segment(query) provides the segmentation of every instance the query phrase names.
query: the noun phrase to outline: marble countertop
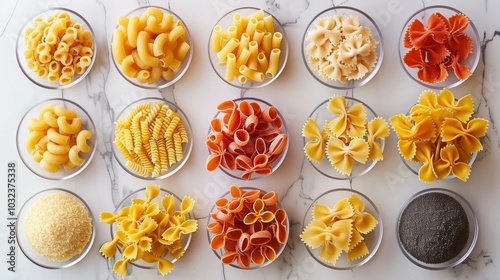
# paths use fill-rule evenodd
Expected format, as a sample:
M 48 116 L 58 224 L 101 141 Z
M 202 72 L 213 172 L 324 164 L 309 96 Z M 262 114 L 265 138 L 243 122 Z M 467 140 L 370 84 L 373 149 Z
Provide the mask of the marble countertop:
M 111 211 L 129 193 L 145 186 L 149 182 L 132 177 L 118 165 L 111 152 L 110 131 L 116 116 L 126 105 L 141 97 L 162 97 L 179 105 L 189 117 L 194 133 L 194 149 L 186 165 L 172 177 L 154 182 L 180 196 L 187 195 L 197 200 L 194 212 L 200 226 L 187 252 L 168 277 L 172 279 L 405 279 L 498 279 L 500 254 L 500 224 L 498 220 L 500 191 L 500 174 L 497 167 L 500 160 L 499 114 L 500 62 L 500 22 L 496 17 L 500 12 L 500 1 L 453 1 L 454 7 L 468 15 L 478 29 L 481 41 L 482 58 L 473 76 L 452 91 L 458 96 L 472 93 L 478 115 L 490 121 L 488 132 L 467 183 L 454 179 L 424 184 L 402 164 L 398 154 L 396 137 L 393 131 L 386 142 L 384 157 L 367 175 L 351 180 L 331 180 L 318 173 L 305 158 L 302 148 L 301 128 L 311 111 L 321 102 L 336 94 L 355 97 L 364 101 L 384 118 L 406 111 L 425 88 L 413 81 L 402 71 L 397 53 L 400 31 L 408 17 L 422 7 L 437 4 L 452 4 L 448 1 L 425 0 L 419 1 L 402 0 L 374 1 L 353 0 L 331 1 L 283 0 L 263 1 L 223 0 L 205 1 L 187 0 L 85 1 L 63 0 L 16 0 L 3 2 L 0 14 L 0 71 L 3 99 L 0 103 L 1 121 L 0 156 L 3 169 L 0 173 L 4 186 L 0 192 L 0 208 L 2 223 L 0 227 L 0 279 L 120 279 L 112 270 L 112 263 L 99 255 L 99 246 L 110 239 L 108 226 L 97 222 L 95 242 L 87 257 L 75 266 L 60 270 L 43 269 L 30 262 L 17 247 L 15 272 L 8 271 L 7 256 L 9 231 L 7 225 L 7 162 L 17 162 L 17 209 L 33 194 L 46 188 L 61 187 L 77 193 L 89 204 L 97 221 L 100 211 Z M 290 147 L 283 165 L 272 175 L 263 179 L 246 182 L 230 178 L 221 171 L 207 172 L 205 168 L 206 150 L 204 143 L 209 119 L 213 116 L 217 103 L 242 96 L 261 98 L 275 105 L 282 113 L 289 127 Z M 289 215 L 291 224 L 290 238 L 282 255 L 272 264 L 262 269 L 247 271 L 224 266 L 210 250 L 205 228 L 212 202 L 232 185 L 257 187 L 276 191 Z M 127 83 L 112 65 L 109 50 L 112 31 L 118 17 L 139 6 L 160 4 L 174 11 L 186 22 L 194 42 L 194 56 L 189 70 L 174 86 L 161 90 L 145 90 Z M 380 26 L 384 40 L 385 55 L 381 69 L 369 83 L 353 90 L 333 90 L 319 83 L 307 71 L 301 57 L 300 43 L 306 26 L 315 15 L 328 7 L 346 5 L 363 10 L 374 18 Z M 477 214 L 480 226 L 478 242 L 469 258 L 455 268 L 441 271 L 432 271 L 419 268 L 404 257 L 396 242 L 395 221 L 402 204 L 414 193 L 432 187 L 446 188 L 457 192 L 468 200 Z M 207 54 L 207 44 L 211 29 L 220 16 L 234 8 L 250 5 L 265 9 L 277 17 L 284 25 L 291 47 L 285 71 L 270 85 L 260 89 L 242 90 L 232 87 L 221 80 L 211 68 Z M 53 6 L 62 6 L 75 10 L 86 18 L 94 29 L 100 51 L 92 70 L 85 80 L 70 89 L 60 90 L 47 90 L 32 84 L 19 69 L 15 56 L 15 42 L 21 27 L 31 15 Z M 380 249 L 368 263 L 353 270 L 342 271 L 327 269 L 310 257 L 298 236 L 302 230 L 301 220 L 308 206 L 315 197 L 331 188 L 350 188 L 361 191 L 373 200 L 380 210 L 384 226 L 384 233 Z M 77 102 L 88 111 L 96 123 L 98 136 L 97 151 L 90 165 L 79 176 L 63 181 L 50 181 L 37 177 L 24 166 L 16 150 L 16 129 L 23 114 L 36 103 L 54 97 L 63 97 Z M 161 279 L 156 270 L 146 270 L 132 267 L 125 279 Z

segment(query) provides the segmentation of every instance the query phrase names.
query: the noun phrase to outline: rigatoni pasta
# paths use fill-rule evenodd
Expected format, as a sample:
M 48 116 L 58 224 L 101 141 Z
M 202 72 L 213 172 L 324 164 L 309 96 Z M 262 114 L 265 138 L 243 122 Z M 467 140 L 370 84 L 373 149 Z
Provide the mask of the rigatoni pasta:
M 134 15 L 129 18 L 123 16 L 119 18 L 117 28 L 113 30 L 113 34 L 111 47 L 114 60 L 125 76 L 136 80 L 140 83 L 148 84 L 152 84 L 162 78 L 168 81 L 172 79 L 191 49 L 186 29 L 181 20 L 174 20 L 174 15 L 164 12 L 156 7 L 148 7 L 140 16 Z
M 264 10 L 259 10 L 254 13 L 246 16 L 236 13 L 233 16 L 233 24 L 224 31 L 223 26 L 217 25 L 213 29 L 210 41 L 210 51 L 216 53 L 218 64 L 225 67 L 225 72 L 223 75 L 223 79 L 230 82 L 236 79 L 242 84 L 246 83 L 249 80 L 257 82 L 263 82 L 266 77 L 270 79 L 274 77 L 278 71 L 281 52 L 281 43 L 283 36 L 282 32 L 275 31 L 273 19 L 271 15 L 265 16 Z M 236 56 L 236 65 L 232 65 L 232 60 L 228 56 Z
M 24 57 L 28 67 L 31 71 L 35 72 L 38 77 L 46 79 L 52 83 L 58 83 L 63 86 L 71 83 L 75 74 L 82 74 L 88 69 L 94 55 L 94 44 L 92 40 L 92 34 L 90 30 L 85 30 L 80 24 L 73 21 L 67 12 L 59 12 L 45 19 L 38 17 L 32 20 L 33 26 L 26 29 L 24 33 L 24 41 L 26 48 L 24 51 Z

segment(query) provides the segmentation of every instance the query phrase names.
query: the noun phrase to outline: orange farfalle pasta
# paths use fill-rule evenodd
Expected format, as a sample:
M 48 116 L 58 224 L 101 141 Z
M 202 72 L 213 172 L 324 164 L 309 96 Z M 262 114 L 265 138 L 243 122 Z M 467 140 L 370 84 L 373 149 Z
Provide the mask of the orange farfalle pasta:
M 418 174 L 420 180 L 427 183 L 453 175 L 463 181 L 467 181 L 471 170 L 469 162 L 472 157 L 471 154 L 481 151 L 483 147 L 479 139 L 486 135 L 489 121 L 481 118 L 472 118 L 474 108 L 473 97 L 469 94 L 457 100 L 451 91 L 444 89 L 438 94 L 429 90 L 424 91 L 420 96 L 417 103 L 410 110 L 408 115 L 396 115 L 390 118 L 390 123 L 398 138 L 398 148 L 401 155 L 406 160 L 423 163 L 419 169 Z
M 188 218 L 194 207 L 194 200 L 188 197 L 183 197 L 180 211 L 175 211 L 175 199 L 173 195 L 166 195 L 161 200 L 161 209 L 158 203 L 153 201 L 160 193 L 160 187 L 155 185 L 147 185 L 145 193 L 147 199 L 133 199 L 131 206 L 126 206 L 119 210 L 117 214 L 109 212 L 101 212 L 100 221 L 106 224 L 117 224 L 113 240 L 103 244 L 99 250 L 103 256 L 109 259 L 115 255 L 116 249 L 120 248 L 123 258 L 115 262 L 113 270 L 120 276 L 125 277 L 127 271 L 128 263 L 142 260 L 152 263 L 156 262 L 159 273 L 165 275 L 174 269 L 173 261 L 168 259 L 178 259 L 184 254 L 184 248 L 181 241 L 182 235 L 187 235 L 196 231 L 198 227 L 196 220 Z
M 316 249 L 321 247 L 319 255 L 320 259 L 335 265 L 342 252 L 347 252 L 347 260 L 354 260 L 360 258 L 370 253 L 364 241 L 363 233 L 365 235 L 372 231 L 379 222 L 369 213 L 364 211 L 364 204 L 354 193 L 350 197 L 339 200 L 332 209 L 325 205 L 317 203 L 313 206 L 313 213 L 312 220 L 304 229 L 300 236 L 303 242 L 312 249 Z
M 328 101 L 326 109 L 333 115 L 332 119 L 326 121 L 325 126 L 320 130 L 318 125 L 313 119 L 309 118 L 306 122 L 302 130 L 302 136 L 309 140 L 304 146 L 304 151 L 308 159 L 318 163 L 322 163 L 324 153 L 333 167 L 341 174 L 350 175 L 356 162 L 364 164 L 369 159 L 374 161 L 383 159 L 382 147 L 380 145 L 379 141 L 387 137 L 390 133 L 389 126 L 383 118 L 377 117 L 367 123 L 367 114 L 364 106 L 361 102 L 348 107 L 347 108 L 346 97 L 335 95 Z
M 473 49 L 473 40 L 463 32 L 469 24 L 469 19 L 464 14 L 454 14 L 447 18 L 439 13 L 434 13 L 429 16 L 426 26 L 418 19 L 414 19 L 408 26 L 404 35 L 403 42 L 404 47 L 409 49 L 403 58 L 403 62 L 410 68 L 418 68 L 417 77 L 420 81 L 427 83 L 436 83 L 444 81 L 448 76 L 448 71 L 453 69 L 455 76 L 462 81 L 466 79 L 473 74 L 466 66 L 461 64 L 469 55 Z
M 273 191 L 264 193 L 257 189 L 246 190 L 234 185 L 230 187 L 229 194 L 230 198 L 218 199 L 215 204 L 215 211 L 210 214 L 211 219 L 207 227 L 210 238 L 210 245 L 213 250 L 221 250 L 221 262 L 228 265 L 234 263 L 242 268 L 249 268 L 261 265 L 276 258 L 281 249 L 287 243 L 289 232 L 289 228 L 287 215 L 285 211 L 278 206 L 278 195 Z
M 371 33 L 371 29 L 363 25 L 358 17 L 339 14 L 334 16 L 322 18 L 314 23 L 314 27 L 308 33 L 305 39 L 308 43 L 305 49 L 306 54 L 309 56 L 309 64 L 326 80 L 338 81 L 342 83 L 346 83 L 351 80 L 357 80 L 362 78 L 372 71 L 377 61 L 376 47 L 378 43 Z
M 270 174 L 273 170 L 271 164 L 281 156 L 288 144 L 288 136 L 282 132 L 284 124 L 277 109 L 273 106 L 263 108 L 256 102 L 249 102 L 244 100 L 238 103 L 232 100 L 228 100 L 218 104 L 217 109 L 222 116 L 211 121 L 210 126 L 210 131 L 206 140 L 206 144 L 209 149 L 210 153 L 206 161 L 206 170 L 212 171 L 220 167 L 233 171 L 236 170 L 241 172 L 240 177 L 245 180 L 250 180 L 254 174 L 263 175 Z

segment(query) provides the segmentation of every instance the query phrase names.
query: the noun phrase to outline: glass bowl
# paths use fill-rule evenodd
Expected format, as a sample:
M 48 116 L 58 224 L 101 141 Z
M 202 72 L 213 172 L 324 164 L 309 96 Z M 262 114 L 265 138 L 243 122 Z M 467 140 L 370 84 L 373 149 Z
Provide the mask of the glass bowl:
M 439 89 L 446 88 L 452 88 L 458 86 L 466 80 L 461 80 L 457 78 L 452 69 L 448 71 L 448 75 L 444 81 L 432 83 L 424 82 L 417 77 L 418 68 L 410 68 L 403 62 L 403 58 L 409 49 L 404 46 L 403 42 L 406 31 L 411 23 L 416 19 L 420 20 L 427 27 L 427 21 L 430 16 L 435 13 L 440 13 L 447 18 L 454 14 L 463 14 L 462 12 L 454 8 L 440 5 L 429 6 L 419 10 L 409 17 L 409 18 L 404 25 L 399 38 L 399 47 L 400 63 L 406 74 L 412 79 L 421 85 L 428 87 Z M 469 36 L 472 40 L 472 51 L 465 60 L 460 63 L 465 66 L 473 73 L 479 63 L 481 52 L 480 46 L 481 44 L 478 32 L 474 24 L 469 17 L 469 23 L 467 27 L 463 32 L 465 34 Z
M 191 125 L 186 115 L 179 106 L 164 99 L 151 97 L 149 98 L 142 98 L 130 104 L 123 109 L 116 118 L 113 130 L 111 142 L 113 142 L 112 149 L 114 156 L 121 167 L 130 174 L 138 178 L 148 180 L 155 180 L 164 179 L 174 174 L 178 171 L 185 165 L 191 154 L 194 140 Z M 168 167 L 168 169 L 162 171 L 156 176 L 154 176 L 150 173 L 146 174 L 142 174 L 129 167 L 127 164 L 127 160 L 120 151 L 115 142 L 115 135 L 117 132 L 117 123 L 120 118 L 125 118 L 139 106 L 143 106 L 148 103 L 151 103 L 151 108 L 153 108 L 155 104 L 160 103 L 158 104 L 166 105 L 179 116 L 181 122 L 184 126 L 188 141 L 181 143 L 182 145 L 183 158 Z M 144 119 L 147 116 L 143 116 Z
M 288 215 L 286 215 L 286 229 L 287 233 L 286 242 L 280 246 L 280 249 L 276 252 L 275 259 L 273 260 L 266 259 L 265 262 L 259 265 L 252 262 L 249 268 L 240 267 L 236 261 L 228 265 L 242 270 L 248 269 L 250 270 L 262 268 L 268 266 L 280 256 L 286 247 L 290 234 L 290 224 Z M 261 189 L 252 187 L 241 187 L 240 189 L 245 192 L 256 191 L 260 191 L 260 198 L 268 192 Z M 208 217 L 207 226 L 215 221 L 211 214 L 217 213 L 217 206 L 214 202 L 214 206 L 212 208 Z M 220 261 L 222 257 L 226 250 L 223 248 L 217 250 L 211 249 Z M 220 196 L 219 198 L 227 198 L 228 202 L 235 201 L 229 191 Z M 215 234 L 207 230 L 207 237 L 210 245 L 212 239 L 214 238 Z M 280 209 L 284 210 L 282 206 L 279 201 L 276 204 L 277 208 L 274 210 Z M 250 226 L 247 226 L 242 223 L 248 233 Z
M 411 262 L 420 267 L 431 270 L 439 270 L 451 268 L 465 261 L 472 251 L 478 239 L 479 227 L 477 218 L 470 204 L 460 195 L 450 190 L 438 188 L 432 188 L 417 192 L 417 193 L 410 197 L 402 207 L 400 212 L 399 212 L 396 224 L 396 233 L 398 245 L 402 252 Z M 422 196 L 431 194 L 433 193 L 444 194 L 459 203 L 463 209 L 467 217 L 468 225 L 468 238 L 462 250 L 454 257 L 447 261 L 439 263 L 427 263 L 414 257 L 406 248 L 401 239 L 400 233 L 401 219 L 403 214 L 411 203 Z M 426 210 L 430 209 L 430 206 L 427 202 L 426 206 Z M 426 226 L 420 224 L 417 226 Z M 416 217 L 412 214 L 412 218 Z M 421 242 L 425 242 L 422 238 Z M 435 248 L 434 244 L 431 248 Z M 427 211 L 421 214 L 426 214 Z M 442 204 L 441 207 L 445 207 Z
M 132 205 L 132 201 L 135 199 L 145 199 L 145 194 L 146 188 L 142 188 L 133 192 L 124 198 L 117 206 L 114 212 L 115 214 L 119 213 L 120 209 Z M 161 200 L 164 196 L 168 195 L 172 195 L 175 199 L 175 209 L 176 211 L 180 209 L 179 206 L 181 205 L 182 199 L 172 192 L 162 188 L 161 187 L 159 195 L 151 201 L 157 203 L 162 210 L 162 205 Z M 147 262 L 142 259 L 132 262 L 128 262 L 134 266 L 145 269 L 157 269 L 157 263 L 155 262 L 151 263 Z M 187 251 L 192 239 L 192 234 L 181 234 L 181 243 L 184 250 Z M 116 221 L 115 223 L 111 224 L 110 227 L 111 241 L 115 236 L 115 232 L 118 228 Z M 162 257 L 173 263 L 179 260 L 171 255 L 167 251 L 165 255 Z M 193 219 L 192 213 L 187 213 L 186 215 L 188 219 Z M 121 252 L 120 247 L 117 249 Z
M 378 161 L 368 159 L 366 163 L 364 164 L 355 161 L 352 171 L 348 176 L 339 172 L 333 167 L 328 159 L 324 155 L 322 162 L 319 163 L 309 160 L 311 164 L 318 172 L 327 177 L 335 179 L 347 180 L 362 176 L 370 171 L 375 166 Z M 330 99 L 324 101 L 315 108 L 309 117 L 315 121 L 321 129 L 327 120 L 331 120 L 337 115 L 333 115 L 327 108 L 327 105 Z M 362 101 L 355 98 L 345 96 L 347 107 L 360 103 L 365 107 L 367 116 L 367 121 L 374 119 L 377 115 L 374 110 Z M 385 138 L 378 138 L 377 140 L 383 152 L 385 145 Z M 303 136 L 303 146 L 307 144 L 307 139 Z
M 54 188 L 38 192 L 32 196 L 23 204 L 19 210 L 16 223 L 16 236 L 19 247 L 23 253 L 30 261 L 39 266 L 48 269 L 59 269 L 71 267 L 81 261 L 89 252 L 93 244 L 95 237 L 95 233 L 96 231 L 92 212 L 89 206 L 83 199 L 73 192 L 64 189 Z M 92 231 L 88 242 L 81 252 L 70 259 L 69 260 L 60 262 L 48 260 L 37 253 L 31 246 L 25 236 L 25 223 L 27 214 L 33 205 L 43 197 L 54 194 L 58 194 L 60 193 L 66 193 L 77 199 L 86 210 L 90 218 L 92 227 Z
M 281 121 L 282 125 L 280 129 L 278 130 L 280 134 L 284 135 L 286 143 L 281 153 L 277 156 L 272 155 L 267 158 L 273 161 L 268 164 L 271 168 L 271 172 L 264 173 L 258 172 L 253 172 L 249 178 L 245 178 L 245 170 L 237 166 L 235 170 L 232 170 L 221 165 L 217 167 L 231 177 L 242 180 L 255 180 L 263 178 L 272 174 L 281 166 L 286 156 L 289 146 L 289 137 L 288 128 L 284 118 L 280 112 L 276 109 L 277 116 Z M 261 99 L 248 97 L 244 97 L 231 100 L 238 105 L 244 102 L 250 104 L 254 103 L 261 107 L 261 111 L 274 106 L 269 103 Z M 256 139 L 265 137 L 256 132 L 249 135 L 250 143 L 255 143 Z M 219 111 L 215 114 L 214 119 L 219 119 L 224 124 L 224 113 Z M 208 135 L 207 140 L 211 137 L 212 128 L 209 125 Z M 222 132 L 225 133 L 228 131 L 227 125 L 223 125 Z M 268 153 L 270 145 L 268 142 L 266 149 L 266 153 Z M 226 141 L 220 141 L 226 143 L 223 145 L 229 146 L 229 140 Z M 249 157 L 253 160 L 256 154 L 254 152 L 253 155 Z M 271 131 L 272 125 L 269 124 L 268 131 Z M 209 148 L 209 156 L 214 154 Z M 233 153 L 235 159 L 239 154 Z M 240 128 L 242 128 L 240 123 Z
M 363 202 L 365 207 L 364 211 L 369 213 L 379 222 L 374 229 L 363 237 L 370 254 L 352 261 L 347 260 L 347 255 L 344 251 L 337 260 L 335 265 L 320 259 L 320 248 L 312 249 L 304 243 L 308 253 L 320 264 L 328 268 L 338 270 L 350 270 L 361 266 L 369 261 L 375 254 L 379 248 L 382 240 L 383 232 L 383 227 L 382 218 L 376 206 L 367 196 L 360 192 L 352 189 L 341 188 L 337 189 L 331 189 L 318 196 L 311 204 L 308 208 L 304 216 L 302 223 L 303 229 L 311 222 L 313 217 L 312 213 L 315 204 L 321 204 L 331 208 L 339 201 L 349 197 L 354 194 Z
M 95 62 L 97 54 L 97 44 L 94 32 L 90 25 L 85 18 L 76 12 L 65 8 L 59 7 L 46 10 L 33 16 L 24 24 L 19 33 L 16 43 L 16 57 L 19 67 L 28 79 L 38 86 L 48 89 L 66 89 L 80 82 L 87 76 Z M 90 31 L 91 36 L 90 40 L 93 53 L 89 64 L 84 72 L 80 74 L 75 73 L 71 80 L 71 81 L 62 84 L 58 82 L 50 82 L 47 77 L 42 78 L 41 79 L 37 73 L 31 70 L 34 66 L 30 66 L 25 56 L 27 51 L 26 33 L 28 29 L 35 28 L 34 20 L 40 18 L 44 21 L 59 13 L 66 13 L 75 24 L 79 24 L 85 30 Z M 52 58 L 49 60 L 54 63 L 55 59 Z M 58 43 L 59 47 L 62 44 Z M 69 52 L 74 51 L 70 49 Z M 74 52 L 78 52 L 76 49 Z M 47 70 L 48 68 L 48 62 L 47 64 Z
M 35 105 L 28 110 L 20 121 L 17 131 L 16 138 L 16 147 L 21 159 L 27 168 L 35 174 L 43 178 L 51 180 L 62 180 L 71 178 L 82 172 L 90 163 L 96 151 L 96 144 L 97 132 L 93 120 L 84 108 L 72 101 L 61 98 L 55 98 L 46 100 Z M 26 149 L 26 143 L 29 134 L 28 125 L 32 118 L 39 119 L 39 113 L 44 106 L 49 104 L 63 106 L 67 109 L 75 111 L 77 115 L 82 121 L 82 130 L 85 129 L 91 132 L 93 136 L 87 142 L 91 149 L 91 151 L 86 153 L 80 152 L 79 155 L 83 160 L 82 164 L 67 171 L 61 166 L 57 172 L 53 173 L 43 169 L 40 165 Z
M 126 75 L 120 63 L 118 63 L 113 50 L 113 41 L 115 38 L 115 33 L 113 32 L 111 43 L 111 48 L 110 50 L 113 64 L 122 77 L 130 83 L 135 86 L 146 89 L 162 89 L 170 86 L 179 80 L 187 71 L 191 63 L 193 54 L 193 41 L 187 26 L 186 26 L 184 21 L 176 14 L 172 11 L 160 6 L 143 6 L 135 9 L 124 16 L 128 20 L 135 16 L 140 17 L 144 15 L 149 8 L 160 9 L 165 14 L 173 16 L 172 17 L 174 27 L 176 22 L 184 28 L 184 35 L 181 36 L 190 47 L 178 66 L 178 68 L 166 78 L 160 75 L 160 77 L 155 81 L 150 83 L 146 82 L 142 82 L 135 78 L 130 77 Z M 131 46 L 131 50 L 126 52 L 130 55 L 132 51 L 138 49 Z M 158 55 L 156 58 L 167 57 L 163 55 Z M 132 60 L 131 64 L 141 68 L 135 63 Z M 114 29 L 119 29 L 120 25 L 118 23 Z M 146 64 L 142 68 L 151 69 Z M 123 21 L 122 17 L 117 21 Z M 163 34 L 168 34 L 164 30 Z M 149 21 L 154 23 L 154 20 Z M 168 33 L 172 33 L 169 30 Z
M 289 49 L 287 36 L 285 30 L 279 21 L 271 14 L 264 10 L 264 17 L 271 16 L 273 23 L 274 32 L 280 32 L 282 36 L 280 48 L 280 52 L 279 61 L 276 73 L 270 76 L 264 73 L 263 77 L 263 81 L 253 81 L 247 78 L 245 83 L 241 83 L 239 79 L 236 77 L 231 81 L 225 80 L 226 70 L 226 66 L 219 64 L 219 59 L 216 52 L 211 51 L 211 45 L 213 34 L 213 32 L 211 32 L 208 43 L 208 54 L 211 65 L 217 75 L 225 82 L 235 87 L 243 89 L 260 88 L 268 85 L 278 78 L 278 77 L 283 71 L 287 62 Z M 234 26 L 234 16 L 238 14 L 243 18 L 251 15 L 262 9 L 251 7 L 241 7 L 228 12 L 220 18 L 211 30 L 218 26 L 222 27 L 222 32 L 225 32 L 229 27 Z
M 302 38 L 301 52 L 304 63 L 310 74 L 318 81 L 326 86 L 337 89 L 350 89 L 362 86 L 369 82 L 376 74 L 380 68 L 383 60 L 384 55 L 383 40 L 382 33 L 377 24 L 369 15 L 362 11 L 351 7 L 343 6 L 338 6 L 324 10 L 313 18 L 307 27 Z M 367 27 L 371 32 L 371 34 L 377 43 L 374 51 L 376 55 L 376 61 L 371 68 L 367 67 L 367 72 L 361 77 L 357 79 L 347 79 L 343 82 L 327 78 L 323 75 L 319 68 L 311 63 L 311 56 L 307 51 L 307 47 L 310 42 L 307 38 L 311 31 L 317 30 L 317 23 L 323 19 L 337 15 L 354 16 L 360 20 L 361 26 Z M 370 65 L 374 62 L 369 61 L 364 64 Z M 345 73 L 341 76 L 348 77 Z M 345 63 L 339 63 L 339 65 L 345 65 Z M 347 70 L 338 70 L 347 72 Z M 334 48 L 333 43 L 331 48 Z M 328 60 L 328 58 L 323 59 Z

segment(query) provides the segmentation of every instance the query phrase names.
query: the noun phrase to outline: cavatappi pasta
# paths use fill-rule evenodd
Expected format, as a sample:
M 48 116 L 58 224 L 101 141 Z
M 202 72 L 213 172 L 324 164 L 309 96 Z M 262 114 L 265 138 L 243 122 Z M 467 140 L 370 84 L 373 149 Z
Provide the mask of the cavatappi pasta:
M 274 30 L 273 16 L 269 15 L 265 15 L 263 9 L 245 17 L 236 12 L 233 17 L 233 24 L 224 31 L 221 25 L 216 25 L 213 29 L 210 40 L 210 51 L 216 53 L 218 64 L 225 67 L 224 79 L 229 82 L 237 79 L 241 84 L 245 84 L 249 80 L 257 82 L 262 82 L 267 78 L 271 79 L 276 75 L 279 69 L 279 63 L 281 52 L 280 48 L 283 34 Z
M 28 129 L 29 133 L 25 142 L 26 150 L 40 166 L 43 170 L 53 173 L 58 172 L 63 167 L 65 171 L 69 171 L 75 167 L 83 164 L 84 160 L 81 153 L 88 153 L 93 149 L 88 142 L 92 140 L 93 134 L 89 130 L 83 129 L 82 119 L 78 117 L 76 112 L 59 105 L 49 103 L 45 105 L 40 109 L 38 118 L 32 118 L 28 120 Z
M 183 144 L 189 141 L 188 135 L 183 123 L 180 115 L 171 109 L 166 105 L 159 102 L 153 105 L 149 102 L 138 105 L 127 114 L 118 119 L 115 123 L 116 127 L 114 143 L 117 149 L 126 160 L 126 164 L 131 170 L 144 177 L 156 177 L 169 170 L 171 166 L 181 161 L 184 157 Z
M 94 45 L 91 31 L 86 29 L 79 23 L 73 21 L 68 13 L 64 12 L 59 12 L 45 19 L 38 17 L 32 20 L 32 26 L 28 27 L 24 32 L 24 40 L 26 48 L 24 54 L 28 68 L 35 73 L 40 78 L 44 78 L 53 83 L 58 83 L 63 86 L 71 83 L 75 75 L 80 75 L 84 73 L 90 65 L 94 55 Z
M 118 22 L 118 27 L 113 30 L 112 44 L 111 45 L 113 57 L 116 63 L 127 77 L 135 79 L 140 83 L 151 84 L 156 82 L 161 78 L 167 81 L 171 80 L 178 71 L 182 62 L 187 56 L 191 47 L 188 42 L 186 29 L 181 20 L 175 20 L 173 15 L 162 11 L 161 9 L 154 7 L 150 7 L 141 15 L 133 15 L 128 18 L 123 16 L 119 17 Z

